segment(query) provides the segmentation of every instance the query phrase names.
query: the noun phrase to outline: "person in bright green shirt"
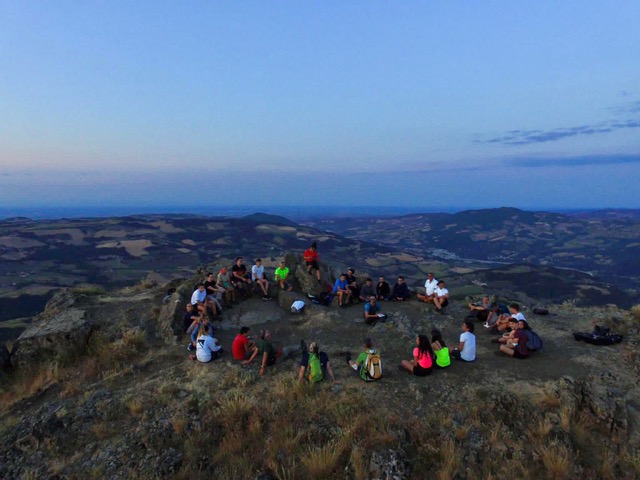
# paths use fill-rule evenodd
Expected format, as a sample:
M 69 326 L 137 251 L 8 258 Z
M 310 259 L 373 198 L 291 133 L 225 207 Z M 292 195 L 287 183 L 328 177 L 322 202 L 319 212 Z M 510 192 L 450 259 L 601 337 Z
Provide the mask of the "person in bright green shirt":
M 367 381 L 377 380 L 381 376 L 382 372 L 379 355 L 373 347 L 373 343 L 370 338 L 366 338 L 364 344 L 364 351 L 359 354 L 354 363 L 351 359 L 351 355 L 347 352 L 346 358 L 350 367 L 355 370 L 362 380 Z M 367 371 L 366 364 L 368 356 L 376 356 L 378 360 L 377 362 L 377 366 L 374 370 L 376 373 L 376 377 L 372 378 Z
M 435 365 L 440 368 L 445 368 L 449 366 L 451 362 L 448 348 L 443 340 L 441 332 L 434 328 L 431 332 L 431 344 L 436 357 Z
M 278 284 L 282 290 L 291 291 L 293 288 L 287 281 L 290 271 L 288 267 L 285 266 L 285 262 L 281 260 L 280 265 L 275 272 L 275 279 Z

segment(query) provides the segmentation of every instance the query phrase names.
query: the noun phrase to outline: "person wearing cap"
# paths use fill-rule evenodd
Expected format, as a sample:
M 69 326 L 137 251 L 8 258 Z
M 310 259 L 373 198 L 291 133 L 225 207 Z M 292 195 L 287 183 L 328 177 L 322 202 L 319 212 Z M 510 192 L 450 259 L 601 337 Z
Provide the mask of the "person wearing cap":
M 321 284 L 321 275 L 319 267 L 319 257 L 317 251 L 317 243 L 313 242 L 310 247 L 310 248 L 305 251 L 303 255 L 307 268 L 307 273 L 312 276 L 312 269 L 313 271 L 315 268 L 317 281 Z
M 365 323 L 371 325 L 375 324 L 378 320 L 382 320 L 386 319 L 386 315 L 381 313 L 381 307 L 377 300 L 376 296 L 370 296 L 367 303 L 364 306 L 364 315 Z
M 271 300 L 271 297 L 268 295 L 269 283 L 264 273 L 264 267 L 262 264 L 262 260 L 258 257 L 255 264 L 252 268 L 251 273 L 252 280 L 259 286 L 263 293 L 262 300 Z
M 449 291 L 445 287 L 445 283 L 442 279 L 438 282 L 438 286 L 434 292 L 433 301 L 435 308 L 438 313 L 443 313 L 443 309 L 448 306 L 449 302 L 448 300 L 449 296 Z
M 292 291 L 293 287 L 287 282 L 290 271 L 288 267 L 286 267 L 285 261 L 280 261 L 279 267 L 276 269 L 274 278 L 277 283 L 282 290 Z
M 232 354 L 234 359 L 239 361 L 244 365 L 250 364 L 258 354 L 258 347 L 248 338 L 249 327 L 243 326 L 238 334 L 233 341 L 232 346 Z
M 359 299 L 360 290 L 355 273 L 354 268 L 350 267 L 347 273 L 346 278 L 348 286 L 347 288 L 350 290 L 351 294 L 350 298 L 351 302 L 353 302 Z
M 219 272 L 217 276 L 217 285 L 225 290 L 225 308 L 232 308 L 232 304 L 237 304 L 236 299 L 236 294 L 235 290 L 231 284 L 230 275 L 226 267 L 222 267 Z
M 429 271 L 427 280 L 425 282 L 425 295 L 418 293 L 417 297 L 421 302 L 428 303 L 433 302 L 434 294 L 438 284 L 438 281 L 434 277 L 434 273 Z
M 328 355 L 324 352 L 319 350 L 319 346 L 317 342 L 312 342 L 309 346 L 308 351 L 304 350 L 303 352 L 298 375 L 298 381 L 301 382 L 307 377 L 305 374 L 308 368 L 309 364 L 310 352 L 318 355 L 324 379 L 329 376 L 334 384 L 339 384 L 340 382 L 336 380 L 330 364 Z

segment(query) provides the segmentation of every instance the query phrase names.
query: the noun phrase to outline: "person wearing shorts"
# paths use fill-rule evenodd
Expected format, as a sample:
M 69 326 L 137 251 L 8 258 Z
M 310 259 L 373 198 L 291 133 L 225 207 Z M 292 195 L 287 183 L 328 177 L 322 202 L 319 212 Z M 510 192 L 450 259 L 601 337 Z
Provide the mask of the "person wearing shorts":
M 416 346 L 413 351 L 413 361 L 402 360 L 400 368 L 409 372 L 416 376 L 427 376 L 433 371 L 433 360 L 434 354 L 432 348 L 431 343 L 427 337 L 423 335 L 418 335 L 416 338 Z
M 305 251 L 303 255 L 307 268 L 307 273 L 312 276 L 312 270 L 316 270 L 316 277 L 319 283 L 321 283 L 321 275 L 318 262 L 319 258 L 317 251 L 317 243 L 313 242 L 310 247 L 310 248 Z

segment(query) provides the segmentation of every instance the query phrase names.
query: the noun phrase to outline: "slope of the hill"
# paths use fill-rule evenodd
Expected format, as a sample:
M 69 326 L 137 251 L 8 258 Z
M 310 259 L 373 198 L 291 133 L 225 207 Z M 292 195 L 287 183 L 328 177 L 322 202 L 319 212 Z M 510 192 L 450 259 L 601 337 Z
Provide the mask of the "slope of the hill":
M 135 287 L 96 296 L 78 295 L 70 291 L 56 297 L 41 320 L 51 328 L 57 322 L 79 321 L 85 328 L 75 343 L 51 357 L 52 342 L 35 343 L 29 334 L 21 348 L 37 355 L 23 356 L 30 368 L 2 378 L 0 393 L 0 477 L 7 480 L 28 478 L 285 479 L 310 478 L 324 479 L 525 478 L 635 478 L 640 472 L 637 452 L 640 447 L 637 350 L 639 318 L 614 307 L 582 309 L 569 305 L 551 306 L 554 316 L 529 318 L 544 340 L 544 349 L 525 361 L 498 356 L 490 335 L 480 327 L 477 331 L 478 359 L 474 364 L 455 364 L 424 379 L 396 371 L 395 364 L 410 357 L 416 335 L 439 327 L 450 346 L 457 343 L 460 321 L 466 313 L 464 302 L 453 302 L 445 315 L 436 315 L 430 307 L 413 302 L 405 304 L 384 303 L 389 320 L 370 328 L 361 321 L 361 304 L 344 309 L 311 305 L 302 316 L 292 317 L 287 309 L 295 295 L 281 293 L 278 303 L 249 299 L 225 313 L 215 325 L 217 337 L 227 352 L 240 325 L 271 329 L 275 345 L 297 345 L 302 337 L 308 342 L 316 340 L 329 356 L 339 384 L 324 382 L 312 388 L 298 385 L 296 360 L 281 359 L 260 378 L 257 364 L 242 368 L 227 356 L 208 365 L 188 361 L 183 338 L 176 344 L 163 326 L 180 290 L 188 291 L 194 280 L 189 278 L 166 304 L 162 302 L 164 288 Z M 357 353 L 365 335 L 373 338 L 384 362 L 383 380 L 367 384 L 360 381 L 343 361 L 343 352 Z M 573 341 L 572 330 L 590 330 L 594 321 L 626 334 L 623 344 L 600 348 Z

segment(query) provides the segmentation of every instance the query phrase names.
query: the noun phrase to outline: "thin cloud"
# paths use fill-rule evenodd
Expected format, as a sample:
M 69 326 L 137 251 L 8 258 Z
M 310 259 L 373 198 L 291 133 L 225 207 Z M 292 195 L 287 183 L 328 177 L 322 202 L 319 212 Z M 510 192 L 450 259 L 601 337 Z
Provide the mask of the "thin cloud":
M 613 107 L 608 110 L 617 118 L 602 122 L 578 126 L 566 127 L 544 130 L 526 130 L 520 129 L 508 131 L 501 135 L 486 139 L 475 140 L 474 143 L 485 144 L 500 144 L 514 146 L 551 142 L 577 136 L 586 136 L 609 133 L 618 130 L 640 128 L 640 120 L 631 117 L 636 117 L 640 110 L 640 101 L 634 101 L 621 106 Z
M 534 158 L 528 157 L 507 159 L 503 162 L 505 166 L 516 167 L 536 168 L 553 167 L 581 167 L 595 165 L 613 165 L 636 164 L 640 164 L 640 154 L 634 155 L 602 155 L 580 156 L 565 158 Z

